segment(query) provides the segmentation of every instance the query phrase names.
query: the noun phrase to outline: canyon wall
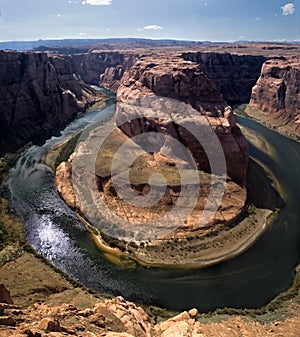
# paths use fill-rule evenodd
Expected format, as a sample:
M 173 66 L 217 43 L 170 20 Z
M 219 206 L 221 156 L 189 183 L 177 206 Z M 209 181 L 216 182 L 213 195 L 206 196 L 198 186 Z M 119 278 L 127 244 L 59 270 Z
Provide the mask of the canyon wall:
M 90 84 L 99 85 L 99 82 L 104 87 L 114 92 L 116 91 L 117 85 L 116 85 L 123 75 L 125 71 L 131 67 L 134 63 L 136 59 L 136 55 L 134 53 L 112 52 L 107 52 L 95 51 L 91 53 L 81 54 L 75 54 L 71 56 L 74 67 L 76 71 L 80 76 L 83 81 Z
M 22 53 L 16 52 L 0 51 L 0 126 L 1 130 L 0 147 L 1 154 L 7 151 L 12 151 L 33 140 L 38 140 L 48 135 L 56 129 L 62 126 L 73 119 L 79 111 L 84 111 L 88 106 L 94 102 L 96 92 L 82 82 L 76 74 L 73 64 L 70 58 L 66 57 L 56 56 L 51 57 L 43 53 Z
M 208 77 L 215 83 L 218 89 L 229 104 L 248 103 L 250 99 L 252 89 L 260 75 L 262 65 L 268 58 L 265 56 L 240 55 L 227 53 L 205 52 L 184 52 L 178 54 L 178 58 L 182 58 L 186 61 L 190 61 L 199 64 Z M 86 83 L 98 84 L 114 92 L 116 92 L 121 79 L 124 73 L 131 68 L 138 59 L 151 54 L 150 52 L 146 53 L 135 51 L 98 51 L 96 50 L 91 53 L 81 54 L 75 54 L 71 56 L 77 72 Z M 174 50 L 169 52 L 174 54 Z
M 241 55 L 225 53 L 205 52 L 188 52 L 182 54 L 183 58 L 190 61 L 195 62 L 202 66 L 205 72 L 211 80 L 215 83 L 227 102 L 231 105 L 242 103 L 248 103 L 251 96 L 251 91 L 257 80 L 259 78 L 262 65 L 268 58 L 264 56 Z
M 270 114 L 270 118 L 277 120 L 277 127 L 279 130 L 283 126 L 288 126 L 295 131 L 295 133 L 300 137 L 300 59 L 296 57 L 292 58 L 276 58 L 266 61 L 263 65 L 260 76 L 256 84 L 253 88 L 249 106 L 261 110 L 266 113 Z
M 99 83 L 101 73 L 102 74 L 105 72 L 106 68 L 116 66 L 124 62 L 124 54 L 117 52 L 91 52 L 93 53 L 75 54 L 71 55 L 72 61 L 76 70 L 76 72 L 80 75 L 81 79 L 87 83 L 98 85 Z

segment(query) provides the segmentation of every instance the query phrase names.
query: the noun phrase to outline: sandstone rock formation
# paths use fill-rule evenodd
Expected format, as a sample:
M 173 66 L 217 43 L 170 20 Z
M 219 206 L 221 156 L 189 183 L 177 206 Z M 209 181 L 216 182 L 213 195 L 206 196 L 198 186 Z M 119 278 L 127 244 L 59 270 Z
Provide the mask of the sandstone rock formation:
M 0 303 L 13 304 L 13 301 L 11 297 L 10 293 L 6 288 L 4 285 L 5 284 L 0 284 Z
M 7 151 L 12 151 L 32 140 L 39 140 L 65 124 L 74 118 L 79 111 L 83 111 L 94 102 L 96 93 L 89 87 L 82 82 L 79 78 L 70 59 L 66 57 L 55 56 L 51 57 L 43 53 L 24 53 L 4 51 L 0 51 L 0 123 L 1 127 L 0 150 L 1 154 Z
M 77 203 L 76 196 L 73 189 L 72 180 L 72 160 L 73 156 L 72 154 L 68 161 L 64 162 L 61 163 L 56 169 L 55 179 L 56 183 L 56 187 L 59 194 L 63 196 L 63 198 L 67 204 L 67 205 L 73 209 L 76 209 L 77 205 Z
M 229 104 L 248 103 L 250 99 L 252 89 L 260 75 L 262 63 L 268 59 L 268 56 L 248 55 L 241 55 L 230 53 L 225 53 L 221 50 L 220 52 L 193 51 L 178 53 L 178 56 L 187 61 L 191 61 L 200 65 L 202 70 L 216 85 L 218 89 Z M 98 84 L 114 92 L 116 92 L 123 74 L 132 67 L 137 60 L 146 56 L 152 54 L 154 59 L 158 54 L 154 52 L 136 49 L 131 51 L 107 51 L 95 50 L 91 53 L 81 54 L 75 54 L 71 56 L 77 72 L 86 83 Z M 170 54 L 177 53 L 173 50 L 170 50 Z
M 243 187 L 246 183 L 246 175 L 248 163 L 248 151 L 247 142 L 235 122 L 231 108 L 228 106 L 222 95 L 200 66 L 192 62 L 182 60 L 180 56 L 176 54 L 170 55 L 162 54 L 148 56 L 139 59 L 136 63 L 123 77 L 117 92 L 117 100 L 122 102 L 130 100 L 134 100 L 140 97 L 151 96 L 155 95 L 174 99 L 185 103 L 193 107 L 199 114 L 192 117 L 191 123 L 197 124 L 200 121 L 194 120 L 203 115 L 212 127 L 217 135 L 222 145 L 226 160 L 228 176 Z M 149 132 L 150 130 L 162 132 L 162 129 L 181 141 L 191 152 L 204 171 L 209 171 L 209 164 L 205 161 L 205 157 L 203 149 L 201 151 L 201 144 L 192 140 L 188 134 L 179 126 L 175 127 L 176 121 L 169 120 L 168 125 L 159 126 L 161 116 L 155 116 L 150 123 L 141 122 L 140 127 L 135 120 L 134 125 L 126 124 L 126 118 L 130 119 L 132 116 L 127 117 L 120 110 L 116 112 L 115 119 L 118 124 L 122 124 L 120 128 L 127 136 L 132 137 L 144 132 Z M 179 111 L 181 115 L 186 112 Z M 166 111 L 169 114 L 173 111 Z M 160 112 L 164 113 L 161 108 Z
M 215 83 L 225 99 L 230 104 L 248 103 L 250 99 L 252 87 L 254 86 L 260 74 L 263 62 L 267 60 L 267 57 L 263 56 L 247 55 L 242 55 L 226 53 L 204 52 L 186 52 L 182 54 L 184 59 L 198 63 L 202 67 L 209 78 L 211 80 Z
M 87 83 L 92 84 L 98 85 L 100 80 L 100 75 L 104 73 L 107 68 L 115 67 L 124 63 L 126 58 L 126 56 L 122 53 L 117 51 L 115 52 L 110 52 L 94 51 L 94 52 L 82 54 L 75 54 L 71 56 L 71 58 L 77 73 L 80 75 L 81 79 Z
M 126 70 L 130 69 L 135 62 L 138 54 L 135 52 L 107 51 L 94 50 L 94 52 L 82 54 L 75 54 L 71 56 L 74 67 L 82 80 L 89 84 L 99 85 L 115 93 L 119 85 L 120 80 Z
M 275 119 L 278 130 L 282 126 L 286 125 L 290 127 L 300 136 L 300 60 L 298 56 L 293 58 L 276 58 L 269 60 L 264 63 L 261 71 L 261 75 L 256 84 L 253 88 L 250 102 L 250 106 L 261 110 L 269 115 L 270 119 Z
M 196 163 L 198 169 L 211 174 L 211 163 L 202 144 L 189 132 L 189 128 L 200 130 L 209 137 L 204 125 L 206 123 L 218 137 L 210 142 L 220 142 L 225 158 L 229 180 L 240 186 L 241 193 L 237 193 L 237 187 L 234 192 L 239 202 L 234 205 L 238 208 L 230 214 L 237 215 L 244 206 L 246 195 L 245 191 L 248 160 L 248 149 L 246 141 L 235 122 L 232 111 L 214 84 L 208 78 L 199 65 L 190 61 L 184 61 L 179 54 L 170 54 L 162 53 L 149 56 L 140 57 L 136 63 L 124 74 L 117 91 L 117 99 L 118 103 L 115 115 L 115 121 L 124 134 L 130 138 L 150 132 L 156 132 L 166 136 L 170 135 L 181 142 L 185 148 L 190 151 Z M 155 151 L 170 152 L 168 141 Z M 159 98 L 156 102 L 154 97 L 162 97 L 171 98 L 172 100 L 162 102 Z M 161 160 L 156 158 L 148 158 L 148 163 L 153 160 L 158 165 Z M 145 116 L 144 109 L 151 109 L 151 116 Z M 107 179 L 108 172 L 103 172 L 103 178 Z M 179 101 L 186 103 L 187 105 L 175 103 Z M 184 153 L 180 159 L 186 160 Z M 176 188 L 171 194 L 176 195 Z M 224 207 L 229 207 L 229 200 Z M 216 174 L 223 174 L 220 172 L 212 172 Z M 138 189 L 137 184 L 131 183 Z M 147 102 L 146 96 L 150 98 Z
M 24 308 L 19 308 L 15 306 L 0 303 L 0 337 L 69 337 L 73 336 L 82 337 L 97 337 L 101 336 L 116 337 L 180 337 L 184 336 L 201 337 L 211 337 L 220 336 L 229 337 L 234 336 L 241 337 L 245 336 L 252 337 L 279 336 L 298 337 L 300 318 L 298 309 L 299 305 L 290 303 L 289 308 L 290 315 L 281 320 L 273 320 L 267 323 L 260 323 L 256 320 L 237 315 L 221 317 L 213 316 L 211 321 L 205 318 L 205 323 L 200 320 L 198 312 L 195 308 L 181 313 L 168 319 L 160 319 L 157 323 L 157 317 L 153 316 L 150 309 L 149 313 L 133 303 L 125 300 L 121 297 L 99 301 L 94 305 L 88 306 L 88 302 L 81 308 L 70 304 L 40 303 Z

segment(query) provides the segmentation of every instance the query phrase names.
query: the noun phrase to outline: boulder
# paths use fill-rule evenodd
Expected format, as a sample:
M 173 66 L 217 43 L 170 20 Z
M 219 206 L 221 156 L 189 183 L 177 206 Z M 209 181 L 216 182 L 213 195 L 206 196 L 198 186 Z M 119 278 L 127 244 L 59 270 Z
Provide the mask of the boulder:
M 13 301 L 11 297 L 10 293 L 6 288 L 4 284 L 0 284 L 0 303 L 13 304 Z

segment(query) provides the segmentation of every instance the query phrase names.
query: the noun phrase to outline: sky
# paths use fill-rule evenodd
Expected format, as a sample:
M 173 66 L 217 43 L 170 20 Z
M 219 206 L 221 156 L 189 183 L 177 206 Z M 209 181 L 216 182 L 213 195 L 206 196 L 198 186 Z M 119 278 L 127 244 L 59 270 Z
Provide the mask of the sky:
M 0 0 L 0 41 L 50 39 L 73 38 L 95 38 L 134 37 L 160 39 L 168 38 L 186 40 L 209 41 L 234 41 L 238 40 L 279 41 L 285 40 L 294 41 L 300 41 L 300 0 L 287 1 L 283 0 Z

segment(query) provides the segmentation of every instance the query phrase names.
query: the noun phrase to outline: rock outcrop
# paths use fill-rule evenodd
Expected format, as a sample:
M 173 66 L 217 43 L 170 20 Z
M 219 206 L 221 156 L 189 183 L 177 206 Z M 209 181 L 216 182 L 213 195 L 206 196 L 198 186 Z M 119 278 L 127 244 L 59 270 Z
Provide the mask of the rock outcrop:
M 130 70 L 126 72 L 117 91 L 117 101 L 122 102 L 134 101 L 140 97 L 151 96 L 165 97 L 186 103 L 193 108 L 193 116 L 187 116 L 191 112 L 179 111 L 179 119 L 190 118 L 189 123 L 199 128 L 201 118 L 205 118 L 217 135 L 223 148 L 227 166 L 227 172 L 229 177 L 241 186 L 245 186 L 249 152 L 246 140 L 235 122 L 232 110 L 227 104 L 222 95 L 200 66 L 193 62 L 184 60 L 177 54 L 169 55 L 167 53 L 141 57 Z M 134 115 L 130 117 L 130 111 L 126 111 L 127 117 L 121 109 L 117 109 L 115 119 L 121 130 L 129 137 L 133 137 L 144 132 L 155 131 L 166 133 L 180 140 L 186 148 L 190 150 L 195 159 L 199 169 L 210 172 L 208 159 L 201 145 L 173 119 L 172 115 L 174 111 L 166 109 L 160 109 L 159 113 L 167 116 L 160 115 L 154 116 L 151 120 L 143 121 L 143 116 L 139 116 L 139 122 Z M 132 118 L 133 122 L 125 123 Z
M 71 155 L 68 161 L 60 163 L 60 164 L 56 169 L 55 179 L 56 183 L 56 187 L 59 194 L 63 196 L 63 198 L 67 205 L 73 209 L 77 209 L 77 203 L 76 196 L 73 189 L 72 180 L 72 163 L 73 155 Z
M 82 112 L 95 101 L 96 92 L 81 81 L 75 70 L 71 59 L 67 57 L 55 56 L 49 56 L 43 53 L 24 53 L 4 51 L 0 51 L 0 123 L 1 133 L 0 144 L 1 154 L 7 151 L 12 151 L 32 140 L 38 140 L 48 135 L 56 129 L 61 127 L 76 117 L 78 112 Z
M 13 301 L 11 297 L 10 293 L 6 288 L 4 285 L 5 284 L 0 284 L 0 303 L 13 304 Z
M 260 75 L 262 65 L 268 58 L 264 56 L 241 55 L 226 53 L 204 52 L 188 52 L 183 54 L 183 59 L 199 63 L 209 78 L 211 80 L 215 83 L 225 99 L 230 105 L 250 102 L 249 101 L 251 96 L 251 91 L 257 80 Z
M 297 135 L 300 136 L 300 60 L 298 56 L 293 58 L 276 58 L 266 61 L 263 65 L 260 76 L 256 84 L 253 88 L 250 102 L 250 106 L 269 114 L 270 118 L 276 120 L 277 128 L 280 129 L 280 125 L 287 125 L 294 130 Z
M 268 315 L 268 323 L 261 323 L 253 318 L 235 315 L 231 316 L 224 316 L 213 315 L 212 319 L 206 318 L 205 323 L 199 319 L 199 314 L 196 308 L 178 314 L 168 319 L 163 319 L 152 314 L 151 307 L 148 313 L 142 308 L 131 302 L 125 300 L 120 296 L 114 299 L 98 300 L 96 304 L 88 303 L 79 307 L 71 304 L 39 303 L 23 308 L 0 303 L 0 307 L 4 308 L 0 316 L 0 337 L 69 337 L 73 336 L 82 337 L 96 337 L 100 336 L 115 337 L 180 337 L 184 336 L 201 337 L 211 337 L 220 336 L 229 337 L 234 336 L 241 337 L 245 336 L 254 337 L 275 336 L 298 337 L 300 319 L 298 307 L 296 303 L 288 305 L 290 314 L 284 319 L 271 321 Z

